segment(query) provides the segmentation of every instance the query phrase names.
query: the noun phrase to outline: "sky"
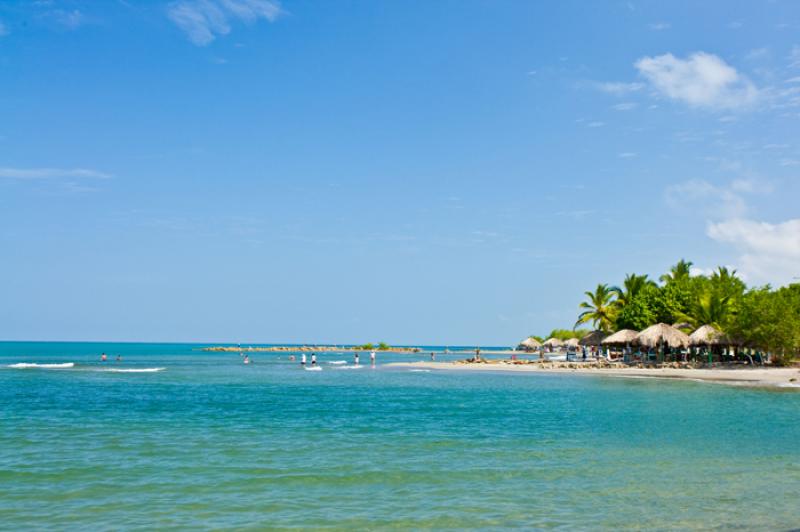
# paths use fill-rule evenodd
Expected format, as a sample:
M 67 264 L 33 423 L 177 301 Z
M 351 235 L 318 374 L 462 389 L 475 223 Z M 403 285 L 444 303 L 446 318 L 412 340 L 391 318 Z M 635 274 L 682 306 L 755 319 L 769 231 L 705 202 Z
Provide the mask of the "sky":
M 318 343 L 378 342 L 444 345 L 513 345 L 526 336 L 573 325 L 584 293 L 600 283 L 618 284 L 631 271 L 657 277 L 681 258 L 693 261 L 697 274 L 722 265 L 734 267 L 749 284 L 787 285 L 800 275 L 800 5 L 794 1 L 581 1 L 541 2 L 485 0 L 311 2 L 303 0 L 6 0 L 0 4 L 0 271 L 0 339 Z

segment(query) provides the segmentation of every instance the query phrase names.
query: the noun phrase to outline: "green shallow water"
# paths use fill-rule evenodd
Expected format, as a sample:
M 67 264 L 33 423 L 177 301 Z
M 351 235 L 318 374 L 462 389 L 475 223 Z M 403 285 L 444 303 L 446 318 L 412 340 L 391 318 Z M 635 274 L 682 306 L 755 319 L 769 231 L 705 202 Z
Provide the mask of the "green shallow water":
M 424 357 L 380 354 L 377 369 L 340 370 L 326 362 L 350 358 L 330 353 L 320 357 L 323 372 L 304 372 L 284 355 L 254 354 L 254 364 L 245 367 L 237 354 L 204 353 L 189 345 L 4 343 L 0 353 L 0 529 L 261 528 L 520 528 L 789 529 L 800 523 L 800 424 L 800 393 L 736 388 L 708 384 L 576 376 L 417 372 L 382 368 L 381 363 Z M 73 369 L 10 369 L 8 365 L 22 362 L 45 363 L 76 362 Z M 166 368 L 157 373 L 110 373 L 102 369 Z M 123 363 L 99 364 L 100 351 L 123 355 Z

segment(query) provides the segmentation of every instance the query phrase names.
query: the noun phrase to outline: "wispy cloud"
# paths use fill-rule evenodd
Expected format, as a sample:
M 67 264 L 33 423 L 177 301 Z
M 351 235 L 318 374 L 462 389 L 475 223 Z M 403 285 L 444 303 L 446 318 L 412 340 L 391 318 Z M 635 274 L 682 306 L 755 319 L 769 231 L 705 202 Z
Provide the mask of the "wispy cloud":
M 716 55 L 701 52 L 697 52 L 684 59 L 677 58 L 670 53 L 653 57 L 643 57 L 635 63 L 635 67 L 657 92 L 671 99 L 681 101 L 693 107 L 700 107 L 714 109 L 731 109 L 747 107 L 755 102 L 759 96 L 759 91 L 749 79 Z
M 627 111 L 635 109 L 638 105 L 637 103 L 633 102 L 623 102 L 612 106 L 613 109 L 617 111 Z
M 707 228 L 707 234 L 712 240 L 733 245 L 740 251 L 739 268 L 749 278 L 779 284 L 789 283 L 798 273 L 798 264 L 800 264 L 800 219 L 792 219 L 775 224 L 747 219 L 736 218 L 717 223 L 710 223 Z
M 671 28 L 671 24 L 666 22 L 660 22 L 656 23 L 653 23 L 648 25 L 649 29 L 655 31 L 661 31 L 666 30 Z
M 592 121 L 587 124 L 587 127 L 592 128 L 596 128 L 601 127 L 605 125 L 605 123 L 601 121 Z
M 637 156 L 638 155 L 634 152 L 623 152 L 618 154 L 618 157 L 623 158 L 632 158 Z
M 610 94 L 619 95 L 624 95 L 641 90 L 645 85 L 642 83 L 635 82 L 631 83 L 617 82 L 597 82 L 592 85 L 597 89 Z
M 82 168 L 62 169 L 64 168 L 12 168 L 6 167 L 0 169 L 0 178 L 22 180 L 75 178 L 106 179 L 113 177 L 111 174 L 95 170 Z
M 71 10 L 57 9 L 53 9 L 45 12 L 43 16 L 53 21 L 60 26 L 69 30 L 74 30 L 83 25 L 86 21 L 85 15 L 78 9 Z
M 274 0 L 180 0 L 169 4 L 167 15 L 187 36 L 192 43 L 199 46 L 205 46 L 214 41 L 217 37 L 227 35 L 231 30 L 231 23 L 240 22 L 251 24 L 263 19 L 271 22 L 277 19 L 283 12 L 279 2 Z

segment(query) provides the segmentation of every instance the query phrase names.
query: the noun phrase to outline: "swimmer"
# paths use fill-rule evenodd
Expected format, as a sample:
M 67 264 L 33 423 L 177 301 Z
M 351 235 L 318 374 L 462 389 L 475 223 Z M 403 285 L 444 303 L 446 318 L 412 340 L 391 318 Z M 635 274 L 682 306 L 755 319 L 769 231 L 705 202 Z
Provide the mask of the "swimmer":
M 117 355 L 116 360 L 116 362 L 121 362 L 122 360 L 122 359 L 121 355 Z
M 290 355 L 289 360 L 291 361 L 295 361 L 296 359 L 297 358 L 293 355 Z
M 104 353 L 102 353 L 101 357 L 101 361 L 104 362 L 108 361 L 107 360 L 107 355 Z
M 249 364 L 250 362 L 249 356 L 248 355 L 244 355 L 243 363 L 245 364 Z
M 301 358 L 301 365 L 303 368 L 306 364 L 306 354 L 304 353 L 302 353 Z

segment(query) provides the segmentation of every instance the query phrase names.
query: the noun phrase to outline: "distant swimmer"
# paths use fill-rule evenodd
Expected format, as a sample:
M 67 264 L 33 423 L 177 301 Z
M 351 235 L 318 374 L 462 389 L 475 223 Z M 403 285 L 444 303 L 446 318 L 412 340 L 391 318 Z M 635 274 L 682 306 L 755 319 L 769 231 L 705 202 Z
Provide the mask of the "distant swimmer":
M 245 354 L 244 356 L 243 363 L 245 364 L 249 364 L 250 362 L 249 356 Z
M 314 353 L 312 353 L 311 358 L 311 364 L 312 366 L 316 366 L 317 363 L 316 356 Z
M 371 351 L 370 353 L 370 357 L 371 365 L 374 366 L 375 366 L 376 360 L 376 355 L 375 351 Z
M 293 355 L 290 355 L 289 360 L 291 361 L 295 361 L 296 359 L 297 358 Z
M 355 352 L 354 355 L 354 363 L 355 365 L 359 365 L 359 356 L 358 352 Z
M 301 366 L 303 366 L 303 368 L 306 364 L 306 354 L 304 353 L 302 353 L 301 358 Z
M 104 362 L 108 361 L 107 360 L 107 355 L 104 353 L 102 353 L 101 357 L 101 361 Z
M 121 355 L 117 355 L 116 360 L 116 362 L 121 362 L 122 360 L 122 359 Z

